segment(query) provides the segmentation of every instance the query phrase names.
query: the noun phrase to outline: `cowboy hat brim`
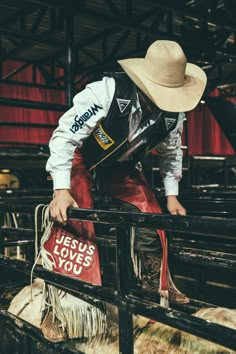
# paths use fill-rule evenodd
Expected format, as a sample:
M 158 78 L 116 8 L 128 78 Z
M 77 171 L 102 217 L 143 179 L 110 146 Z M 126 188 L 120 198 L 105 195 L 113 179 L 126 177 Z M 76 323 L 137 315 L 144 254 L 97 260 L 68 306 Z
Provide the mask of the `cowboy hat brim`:
M 169 87 L 161 85 L 152 81 L 145 76 L 143 72 L 144 64 L 144 59 L 140 58 L 135 58 L 133 59 L 129 59 L 119 60 L 118 62 L 133 82 L 156 104 L 160 109 L 171 112 L 186 112 L 194 109 L 199 102 L 205 89 L 207 80 L 205 72 L 199 66 L 189 63 L 187 63 L 184 83 L 178 87 Z

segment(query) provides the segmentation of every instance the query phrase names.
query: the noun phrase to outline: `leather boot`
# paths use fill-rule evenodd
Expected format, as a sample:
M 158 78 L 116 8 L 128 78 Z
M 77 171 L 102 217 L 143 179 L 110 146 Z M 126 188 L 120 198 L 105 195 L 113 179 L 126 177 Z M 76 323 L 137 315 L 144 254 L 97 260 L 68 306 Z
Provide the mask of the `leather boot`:
M 140 251 L 139 255 L 141 262 L 141 277 L 137 281 L 137 285 L 141 294 L 148 299 L 155 302 L 159 302 L 160 300 L 159 290 L 160 286 L 161 257 L 151 253 L 141 252 Z M 189 298 L 184 294 L 179 291 L 174 284 L 168 269 L 169 298 L 169 302 L 173 304 L 184 304 L 189 303 Z
M 64 341 L 68 339 L 67 336 L 65 329 L 63 329 L 61 325 L 59 320 L 55 317 L 54 319 L 52 312 L 49 312 L 45 317 L 41 325 L 41 329 L 44 337 L 48 340 L 52 342 L 56 343 Z
M 153 301 L 159 301 L 159 290 L 160 282 L 159 277 L 160 279 L 161 258 L 156 256 L 156 255 L 149 253 L 140 252 L 139 256 L 141 261 L 141 279 L 138 281 L 138 285 L 141 286 L 141 292 L 142 290 L 144 296 Z

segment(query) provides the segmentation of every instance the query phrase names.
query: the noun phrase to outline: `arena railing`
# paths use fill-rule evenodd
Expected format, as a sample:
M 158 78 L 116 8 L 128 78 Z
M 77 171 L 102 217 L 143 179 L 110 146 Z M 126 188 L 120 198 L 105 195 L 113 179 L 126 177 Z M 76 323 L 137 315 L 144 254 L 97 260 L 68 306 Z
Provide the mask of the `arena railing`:
M 118 211 L 110 211 L 91 209 L 84 209 L 72 208 L 68 210 L 68 218 L 89 221 L 96 223 L 111 224 L 116 226 L 116 257 L 117 261 L 116 282 L 116 288 L 114 289 L 94 285 L 47 270 L 38 265 L 34 268 L 34 276 L 44 279 L 46 282 L 66 291 L 87 301 L 92 297 L 108 302 L 118 307 L 119 321 L 119 351 L 124 354 L 129 354 L 133 353 L 133 331 L 132 318 L 133 314 L 138 314 L 219 344 L 231 349 L 236 350 L 236 331 L 227 327 L 203 320 L 171 308 L 164 308 L 155 303 L 150 302 L 132 294 L 130 247 L 129 238 L 127 238 L 127 230 L 137 227 L 153 227 L 173 231 L 181 231 L 182 235 L 190 233 L 202 235 L 209 235 L 226 236 L 235 239 L 236 219 L 193 216 L 179 216 L 144 213 L 143 214 Z M 32 263 L 9 258 L 2 255 L 0 258 L 0 266 L 7 268 L 15 269 L 15 271 L 22 272 L 29 275 L 32 268 Z M 12 205 L 1 202 L 0 209 L 6 211 L 14 211 L 24 213 L 32 213 L 32 206 L 27 205 Z

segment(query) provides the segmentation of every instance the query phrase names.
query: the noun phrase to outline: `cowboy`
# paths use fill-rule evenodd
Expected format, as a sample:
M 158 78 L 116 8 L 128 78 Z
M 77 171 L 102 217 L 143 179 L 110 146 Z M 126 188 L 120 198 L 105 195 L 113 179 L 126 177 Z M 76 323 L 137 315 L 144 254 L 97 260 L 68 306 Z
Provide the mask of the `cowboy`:
M 92 223 L 67 220 L 67 208 L 72 207 L 91 208 L 93 205 L 92 190 L 94 183 L 93 177 L 96 170 L 96 181 L 100 192 L 118 201 L 120 210 L 160 213 L 161 210 L 153 193 L 137 165 L 146 155 L 156 149 L 160 162 L 160 171 L 163 178 L 168 210 L 172 215 L 185 215 L 186 211 L 177 198 L 179 181 L 181 177 L 182 165 L 181 135 L 183 126 L 184 112 L 192 110 L 200 100 L 206 85 L 206 76 L 202 69 L 195 65 L 188 63 L 182 49 L 178 43 L 171 41 L 157 40 L 148 48 L 145 58 L 126 59 L 118 61 L 124 72 L 104 77 L 100 80 L 92 83 L 74 97 L 73 106 L 60 119 L 58 128 L 54 132 L 49 144 L 51 153 L 46 167 L 52 176 L 54 188 L 54 197 L 50 205 L 50 216 L 57 222 L 56 235 L 61 225 L 73 227 L 73 232 L 95 245 L 95 235 Z M 170 302 L 185 303 L 190 300 L 175 287 L 169 273 L 167 255 L 167 243 L 165 232 L 140 228 L 136 232 L 136 236 L 131 235 L 133 248 L 132 255 L 135 273 L 141 290 L 152 299 L 169 297 Z M 93 259 L 86 270 L 82 269 L 79 279 L 101 285 L 98 255 L 94 250 Z M 77 276 L 59 266 L 64 260 L 59 247 L 54 254 L 54 270 L 73 276 Z M 61 241 L 55 236 L 54 245 L 50 245 L 50 237 L 44 247 L 50 254 Z M 73 240 L 67 243 L 68 247 L 73 244 Z M 51 326 L 47 322 L 46 329 Z

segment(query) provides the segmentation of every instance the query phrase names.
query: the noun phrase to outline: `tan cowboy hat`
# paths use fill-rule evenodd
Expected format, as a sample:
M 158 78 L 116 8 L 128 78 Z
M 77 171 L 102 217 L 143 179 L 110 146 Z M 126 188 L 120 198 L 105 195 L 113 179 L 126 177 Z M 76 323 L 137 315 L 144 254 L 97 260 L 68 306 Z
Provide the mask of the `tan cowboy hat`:
M 121 66 L 134 83 L 162 110 L 173 112 L 183 112 L 192 110 L 197 105 L 200 100 L 206 85 L 207 80 L 206 75 L 202 69 L 194 64 L 188 63 L 183 51 L 179 44 L 173 41 L 161 40 L 156 40 L 148 49 L 145 58 L 138 58 L 126 59 L 118 61 Z

